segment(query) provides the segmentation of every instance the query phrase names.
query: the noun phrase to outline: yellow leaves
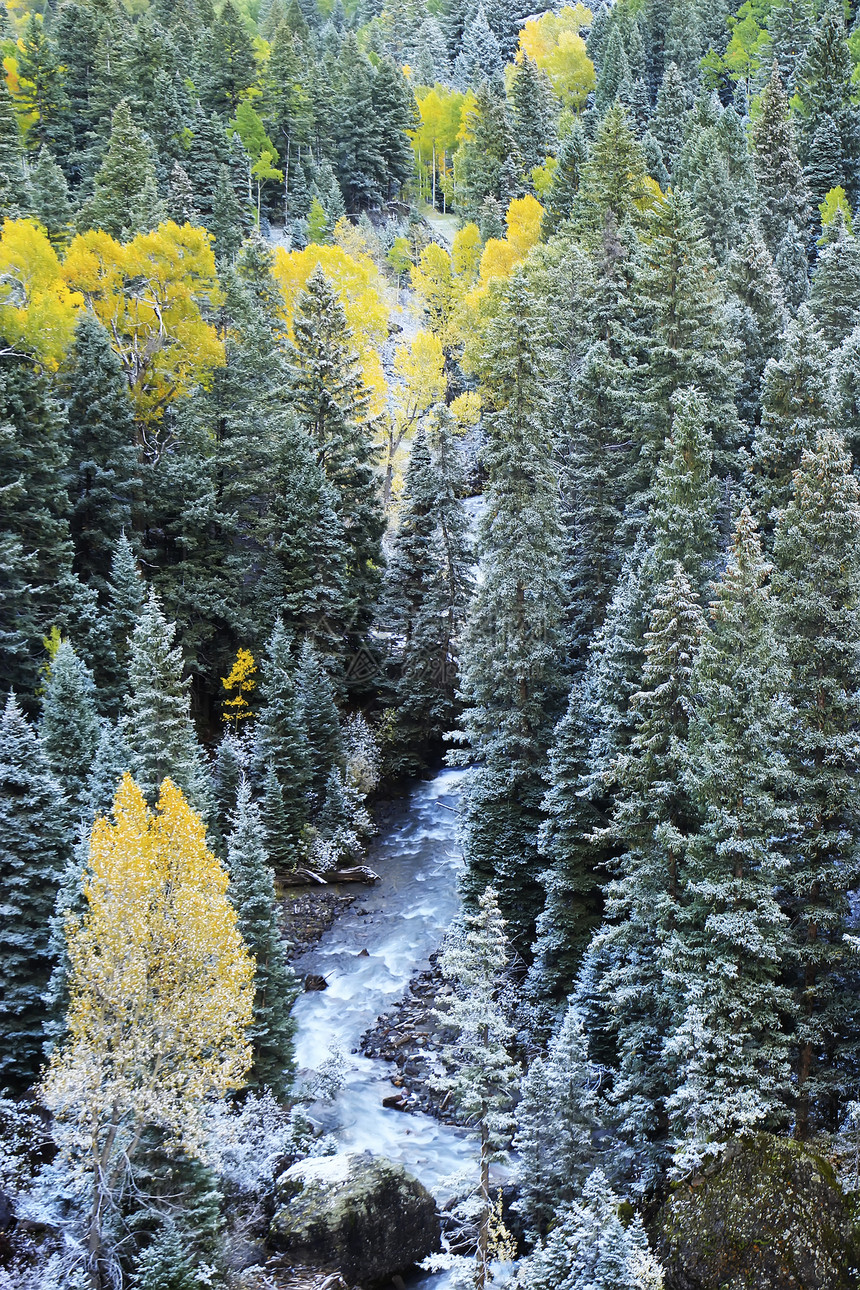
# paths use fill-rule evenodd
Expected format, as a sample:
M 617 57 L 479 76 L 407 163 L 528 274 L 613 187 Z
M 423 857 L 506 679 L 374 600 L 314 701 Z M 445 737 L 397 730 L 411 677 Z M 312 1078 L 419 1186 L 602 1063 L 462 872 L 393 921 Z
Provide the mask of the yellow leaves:
M 420 97 L 416 97 L 421 123 L 418 129 L 409 132 L 417 156 L 420 152 L 426 161 L 434 149 L 438 152 L 450 150 L 456 146 L 461 128 L 462 115 L 467 96 L 460 91 L 437 85 Z
M 5 220 L 0 235 L 0 331 L 8 343 L 20 346 L 33 354 L 48 367 L 57 368 L 72 341 L 77 313 L 83 303 L 82 297 L 68 287 L 56 253 L 42 227 L 32 219 Z
M 60 1117 L 90 1123 L 95 1134 L 109 1117 L 164 1124 L 180 1134 L 189 1115 L 208 1096 L 240 1087 L 251 1060 L 246 1034 L 252 1018 L 254 963 L 238 930 L 236 914 L 227 897 L 228 874 L 206 845 L 204 825 L 174 783 L 165 779 L 155 813 L 150 811 L 136 783 L 126 774 L 114 799 L 113 820 L 99 818 L 92 827 L 83 916 L 68 921 L 69 983 L 68 1039 L 52 1056 L 44 1088 L 45 1103 Z
M 432 330 L 440 339 L 443 346 L 447 347 L 455 341 L 454 317 L 457 304 L 462 295 L 462 290 L 454 275 L 451 255 L 437 243 L 430 243 L 421 252 L 418 265 L 413 265 L 411 269 L 412 286 L 421 301 L 428 316 Z
M 475 223 L 468 223 L 456 233 L 453 239 L 451 258 L 453 272 L 470 286 L 477 280 L 482 250 L 480 231 Z
M 592 16 L 590 10 L 578 2 L 575 7 L 566 6 L 557 13 L 550 11 L 525 23 L 520 33 L 516 62 L 520 64 L 527 55 L 547 74 L 554 90 L 564 106 L 580 110 L 596 83 L 594 66 L 588 56 L 585 43 L 579 33 L 580 29 L 591 24 Z
M 139 420 L 149 432 L 155 431 L 167 404 L 198 385 L 207 385 L 215 368 L 224 364 L 224 347 L 203 314 L 221 300 L 210 236 L 205 230 L 168 221 L 153 232 L 140 234 L 124 246 L 102 231 L 93 230 L 74 238 L 63 265 L 68 284 L 78 291 L 108 329 L 129 381 Z
M 281 247 L 276 249 L 273 273 L 284 300 L 283 315 L 290 335 L 298 299 L 313 271 L 318 264 L 330 279 L 342 302 L 360 359 L 365 386 L 371 394 L 371 416 L 378 416 L 385 406 L 386 386 L 379 350 L 387 335 L 388 312 L 383 300 L 378 270 L 368 256 L 359 251 L 354 256 L 338 245 L 311 244 L 303 250 L 287 252 Z M 337 237 L 340 222 L 334 231 Z
M 539 241 L 543 207 L 532 195 L 527 194 L 523 198 L 513 200 L 509 205 L 506 217 L 507 231 L 507 240 L 515 249 L 519 259 L 524 258 L 527 253 Z
M 253 692 L 257 685 L 254 676 L 256 665 L 252 652 L 244 648 L 240 648 L 228 676 L 221 678 L 222 685 L 230 697 L 224 700 L 224 720 L 237 728 L 245 720 L 254 715 L 246 696 Z
M 439 337 L 430 332 L 421 330 L 415 336 L 410 347 L 401 344 L 396 353 L 394 367 L 401 383 L 394 393 L 395 404 L 404 418 L 411 421 L 421 416 L 435 403 L 441 399 L 445 391 L 444 356 Z
M 477 424 L 480 419 L 482 407 L 482 400 L 480 394 L 476 391 L 466 391 L 451 402 L 449 409 L 456 421 L 459 430 L 463 431 Z
M 507 239 L 500 239 L 490 238 L 485 245 L 480 264 L 480 280 L 484 284 L 496 279 L 509 277 L 520 257 L 515 246 Z

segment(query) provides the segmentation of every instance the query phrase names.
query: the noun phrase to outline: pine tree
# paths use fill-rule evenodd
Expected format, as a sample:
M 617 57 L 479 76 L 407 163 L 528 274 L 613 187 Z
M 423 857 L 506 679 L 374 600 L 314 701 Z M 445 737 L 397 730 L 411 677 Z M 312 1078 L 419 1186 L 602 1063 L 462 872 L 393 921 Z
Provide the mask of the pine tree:
M 789 919 L 790 940 L 785 953 L 787 980 L 793 992 L 792 1041 L 795 1058 L 795 1135 L 803 1139 L 816 1122 L 833 1122 L 837 1096 L 844 1096 L 857 1053 L 856 998 L 857 949 L 846 933 L 850 918 L 848 894 L 860 878 L 860 828 L 854 784 L 858 762 L 858 653 L 860 649 L 860 489 L 842 439 L 825 429 L 819 433 L 814 451 L 803 453 L 791 500 L 778 519 L 774 550 L 773 592 L 778 633 L 786 648 L 790 677 L 786 693 L 794 717 L 783 733 L 792 800 L 797 804 L 798 819 L 786 846 L 787 865 L 780 878 L 780 898 Z
M 802 232 L 807 224 L 808 200 L 802 169 L 797 154 L 793 125 L 790 117 L 788 100 L 778 67 L 774 62 L 770 80 L 762 95 L 761 112 L 752 130 L 753 158 L 760 203 L 760 219 L 764 236 L 772 253 L 776 255 L 791 222 Z
M 0 954 L 4 987 L 0 1004 L 0 1080 L 3 1086 L 22 1092 L 38 1078 L 45 1035 L 46 1010 L 42 1000 L 52 967 L 49 948 L 50 922 L 63 869 L 70 847 L 66 805 L 51 773 L 38 737 L 25 719 L 13 694 L 9 696 L 0 724 L 0 865 L 4 887 L 4 932 Z
M 307 739 L 307 749 L 311 765 L 310 789 L 317 804 L 322 801 L 331 768 L 343 766 L 344 752 L 338 714 L 331 683 L 322 660 L 310 641 L 305 641 L 302 645 L 295 677 L 295 688 L 298 717 Z
M 146 136 L 136 124 L 128 100 L 122 100 L 113 113 L 110 140 L 104 158 L 95 179 L 95 193 L 82 207 L 78 217 L 78 224 L 81 229 L 91 228 L 102 229 L 118 240 L 123 240 L 141 231 L 148 231 L 156 225 L 140 219 L 147 214 L 159 214 L 152 208 L 151 199 L 156 189 L 155 169 L 151 146 Z
M 61 250 L 67 245 L 71 234 L 72 210 L 66 178 L 48 148 L 43 146 L 40 150 L 35 164 L 30 171 L 31 205 L 33 214 L 45 228 L 53 245 Z
M 262 706 L 254 737 L 254 762 L 259 767 L 273 767 L 281 788 L 288 838 L 297 843 L 308 817 L 308 796 L 311 785 L 311 753 L 307 745 L 308 734 L 300 715 L 300 704 L 294 677 L 295 665 L 291 653 L 291 642 L 282 621 L 278 619 L 268 643 L 262 666 L 261 696 Z
M 347 594 L 351 617 L 347 642 L 353 650 L 357 649 L 369 624 L 381 560 L 380 541 L 384 529 L 370 423 L 369 396 L 363 383 L 352 336 L 339 297 L 321 269 L 317 267 L 309 279 L 295 310 L 292 397 L 294 411 L 314 443 L 318 461 L 336 492 L 338 513 L 349 542 Z
M 578 206 L 594 228 L 602 229 L 610 211 L 618 228 L 628 218 L 635 224 L 639 218 L 638 205 L 647 194 L 645 158 L 641 145 L 633 132 L 625 109 L 620 104 L 613 104 L 600 125 L 583 171 Z
M 180 225 L 188 224 L 195 226 L 200 224 L 200 215 L 196 207 L 194 191 L 188 173 L 179 161 L 175 161 L 171 171 L 167 207 L 168 217 Z
M 4 79 L 0 89 L 0 209 L 4 216 L 14 217 L 20 214 L 23 194 L 23 149 L 20 129 L 13 101 Z
M 137 1258 L 131 1284 L 134 1290 L 198 1290 L 200 1282 L 188 1253 L 186 1236 L 178 1230 L 173 1222 L 164 1224 L 151 1242 Z
M 486 513 L 480 529 L 480 575 L 464 640 L 461 669 L 465 735 L 475 764 L 466 798 L 466 894 L 473 900 L 492 881 L 520 953 L 528 953 L 542 900 L 538 877 L 542 864 L 537 851 L 546 754 L 562 700 L 561 572 L 560 565 L 561 529 L 556 471 L 550 454 L 545 389 L 548 348 L 536 302 L 521 273 L 515 273 L 488 336 L 484 361 L 492 376 L 491 396 L 497 411 L 488 417 L 489 431 L 485 460 L 489 476 Z
M 463 917 L 448 934 L 439 962 L 442 975 L 453 987 L 452 994 L 442 997 L 437 1015 L 444 1029 L 453 1032 L 451 1040 L 443 1046 L 441 1057 L 446 1073 L 439 1081 L 440 1086 L 450 1091 L 453 1103 L 466 1121 L 477 1127 L 481 1141 L 479 1237 L 475 1283 L 480 1290 L 487 1281 L 489 1220 L 491 1205 L 489 1171 L 492 1160 L 509 1145 L 514 1125 L 511 1109 L 520 1068 L 509 1055 L 514 1033 L 499 995 L 510 956 L 505 924 L 495 892 L 489 887 L 480 895 L 475 913 Z
M 223 836 L 228 832 L 230 821 L 235 813 L 240 785 L 249 769 L 250 751 L 247 739 L 229 728 L 224 733 L 216 748 L 213 766 L 213 789 L 217 810 L 219 827 Z
M 67 801 L 72 816 L 77 817 L 85 809 L 87 780 L 96 750 L 99 734 L 95 687 L 92 674 L 76 653 L 69 641 L 62 641 L 52 659 L 49 679 L 43 696 L 40 734 L 44 752 L 53 773 Z
M 181 648 L 174 645 L 176 625 L 167 622 L 155 591 L 151 589 L 132 636 L 128 669 L 129 693 L 125 700 L 126 710 L 125 735 L 133 755 L 135 779 L 149 801 L 155 798 L 164 779 L 169 778 L 186 793 L 198 810 L 208 812 L 210 791 L 190 712 L 189 678 L 182 679 L 183 663 Z
M 711 606 L 712 623 L 696 662 L 692 688 L 696 698 L 689 734 L 689 767 L 684 771 L 703 822 L 689 844 L 685 910 L 680 915 L 678 940 L 667 966 L 667 976 L 686 1006 L 666 1051 L 677 1067 L 677 1088 L 668 1103 L 671 1127 L 679 1147 L 677 1168 L 700 1163 L 711 1145 L 757 1128 L 777 1128 L 784 1125 L 789 1082 L 787 1044 L 782 1021 L 789 1011 L 789 996 L 779 979 L 788 928 L 775 899 L 782 863 L 778 840 L 791 836 L 794 812 L 787 801 L 788 775 L 781 746 L 792 716 L 785 698 L 788 679 L 784 653 L 775 638 L 772 607 L 766 582 L 769 572 L 750 510 L 744 507 L 735 527 L 730 558 Z
M 131 636 L 138 622 L 145 598 L 145 586 L 132 545 L 123 531 L 113 546 L 108 584 L 108 611 L 112 644 L 119 668 L 122 668 L 128 656 Z
M 284 794 L 274 766 L 270 762 L 262 777 L 261 818 L 265 833 L 265 845 L 267 854 L 278 874 L 288 873 L 296 868 L 300 853 L 293 831 L 294 821 L 289 817 L 285 808 Z
M 421 429 L 414 439 L 406 476 L 400 524 L 391 546 L 380 616 L 386 628 L 396 636 L 399 673 L 395 689 L 398 733 L 405 747 L 406 764 L 425 766 L 424 752 L 438 753 L 444 734 L 453 727 L 456 707 L 458 648 L 471 590 L 471 558 L 468 517 L 460 497 L 465 483 L 462 460 L 453 439 L 452 418 L 444 406 L 437 409 L 427 436 Z
M 293 1042 L 296 1027 L 290 1012 L 298 992 L 295 976 L 287 961 L 280 923 L 272 870 L 268 866 L 263 826 L 259 810 L 252 800 L 248 784 L 244 779 L 240 785 L 227 848 L 230 883 L 228 894 L 238 914 L 239 930 L 255 961 L 254 996 L 254 1021 L 248 1033 L 255 1054 L 249 1081 L 254 1086 L 271 1088 L 278 1098 L 287 1095 L 294 1067 Z
M 595 91 L 595 109 L 601 113 L 607 111 L 617 100 L 619 91 L 623 85 L 631 80 L 631 73 L 624 46 L 624 39 L 620 24 L 616 23 L 612 27 L 600 63 L 600 69 Z
M 690 96 L 684 79 L 677 65 L 673 62 L 666 67 L 657 98 L 654 114 L 648 129 L 660 146 L 661 155 L 668 171 L 672 174 L 684 144 L 686 119 L 690 105 Z
M 53 42 L 47 34 L 42 16 L 32 11 L 27 20 L 17 57 L 17 88 L 16 97 L 20 108 L 29 118 L 27 129 L 27 142 L 30 147 L 47 146 L 61 156 L 69 144 L 68 101 L 63 84 L 63 74 Z
M 488 81 L 482 80 L 474 96 L 474 105 L 465 115 L 466 136 L 458 151 L 458 189 L 457 200 L 465 218 L 475 218 L 483 202 L 488 197 L 500 199 L 502 169 L 513 147 L 504 98 Z
M 141 488 L 135 437 L 134 413 L 125 376 L 105 328 L 92 313 L 83 310 L 76 325 L 74 341 L 64 378 L 72 476 L 69 492 L 71 503 L 70 527 L 75 545 L 75 566 L 81 578 L 102 594 L 106 591 L 113 551 L 126 531 L 131 529 L 132 508 Z
M 586 1035 L 579 1015 L 574 1006 L 569 1006 L 557 1033 L 551 1041 L 546 1059 L 538 1057 L 531 1063 L 521 1085 L 521 1099 L 517 1108 L 517 1133 L 513 1146 L 519 1157 L 520 1195 L 518 1206 L 532 1227 L 539 1232 L 545 1232 L 563 1206 L 573 1201 L 581 1186 L 592 1152 L 592 1131 L 596 1125 L 597 1101 L 595 1072 L 588 1059 Z

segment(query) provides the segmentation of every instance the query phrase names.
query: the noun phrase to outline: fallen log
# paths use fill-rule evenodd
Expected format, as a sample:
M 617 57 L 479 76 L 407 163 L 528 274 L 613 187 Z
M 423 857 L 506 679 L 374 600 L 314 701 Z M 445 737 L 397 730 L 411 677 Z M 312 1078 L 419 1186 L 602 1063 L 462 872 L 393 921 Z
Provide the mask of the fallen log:
M 366 866 L 357 866 L 349 868 L 320 872 L 301 867 L 280 875 L 279 880 L 283 886 L 328 885 L 339 883 L 359 883 L 371 886 L 379 881 L 379 875 Z
M 354 867 L 326 872 L 325 879 L 331 883 L 361 883 L 372 886 L 380 880 L 379 875 L 366 866 L 358 866 Z

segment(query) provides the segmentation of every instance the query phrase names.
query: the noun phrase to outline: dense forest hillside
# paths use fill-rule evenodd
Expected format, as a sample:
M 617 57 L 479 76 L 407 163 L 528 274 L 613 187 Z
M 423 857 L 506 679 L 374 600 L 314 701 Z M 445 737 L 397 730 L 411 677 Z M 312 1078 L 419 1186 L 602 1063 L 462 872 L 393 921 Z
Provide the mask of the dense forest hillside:
M 0 16 L 0 648 L 0 907 L 0 1287 L 4 1290 L 249 1290 L 339 1284 L 340 1255 L 300 1280 L 276 1240 L 285 1169 L 339 1151 L 318 1113 L 343 1086 L 343 1053 L 312 1075 L 295 1072 L 297 978 L 281 918 L 288 895 L 364 880 L 375 804 L 447 765 L 467 768 L 461 810 L 463 908 L 437 958 L 435 1089 L 442 1109 L 476 1135 L 474 1178 L 446 1192 L 443 1251 L 427 1264 L 438 1288 L 500 1281 L 524 1290 L 848 1290 L 860 1257 L 860 318 L 860 21 L 850 0 L 630 0 L 538 10 L 508 0 L 7 0 Z

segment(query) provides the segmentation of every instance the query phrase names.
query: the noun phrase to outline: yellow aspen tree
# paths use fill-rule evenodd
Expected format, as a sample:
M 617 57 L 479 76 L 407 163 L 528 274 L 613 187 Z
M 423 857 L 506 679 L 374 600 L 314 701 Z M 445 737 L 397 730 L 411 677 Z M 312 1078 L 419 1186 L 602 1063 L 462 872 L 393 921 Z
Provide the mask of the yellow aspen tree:
M 423 416 L 444 397 L 446 382 L 444 371 L 444 353 L 438 336 L 428 331 L 418 331 L 410 345 L 400 345 L 395 354 L 394 369 L 399 381 L 392 389 L 391 408 L 384 420 L 385 475 L 383 485 L 383 504 L 387 506 L 390 502 L 398 452 L 406 439 L 417 427 Z
M 91 1194 L 86 1235 L 91 1285 L 99 1290 L 106 1284 L 105 1220 L 120 1190 L 133 1180 L 134 1160 L 146 1128 L 158 1127 L 175 1146 L 194 1156 L 201 1154 L 205 1099 L 242 1087 L 252 1061 L 247 1032 L 252 1020 L 255 965 L 238 929 L 236 914 L 227 897 L 228 874 L 206 845 L 204 824 L 172 781 L 164 779 L 155 811 L 150 810 L 137 784 L 126 774 L 115 797 L 112 820 L 101 818 L 94 823 L 83 887 L 86 907 L 80 917 L 70 916 L 66 925 L 69 999 L 66 1040 L 52 1055 L 42 1087 L 42 1102 L 52 1112 L 60 1145 L 89 1175 Z
M 236 729 L 246 720 L 254 715 L 247 697 L 256 687 L 256 665 L 253 654 L 245 648 L 240 648 L 228 676 L 221 678 L 221 683 L 229 697 L 224 700 L 223 707 L 225 721 Z

